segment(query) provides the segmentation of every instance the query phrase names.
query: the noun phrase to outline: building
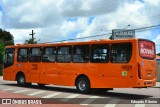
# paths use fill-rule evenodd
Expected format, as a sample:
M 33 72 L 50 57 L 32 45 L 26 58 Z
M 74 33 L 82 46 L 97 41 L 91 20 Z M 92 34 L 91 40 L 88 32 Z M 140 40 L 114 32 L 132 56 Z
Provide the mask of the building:
M 160 62 L 160 56 L 156 55 L 156 60 L 159 64 Z
M 160 82 L 160 56 L 157 55 L 156 57 L 157 65 L 157 71 L 156 69 L 157 75 L 157 81 Z

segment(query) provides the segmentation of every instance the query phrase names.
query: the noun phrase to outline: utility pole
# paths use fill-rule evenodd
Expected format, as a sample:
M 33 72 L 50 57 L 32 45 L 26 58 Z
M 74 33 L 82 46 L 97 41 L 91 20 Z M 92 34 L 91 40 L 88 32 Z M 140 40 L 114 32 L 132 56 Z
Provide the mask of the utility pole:
M 32 35 L 32 45 L 34 42 L 34 34 L 35 34 L 33 30 L 32 29 L 32 33 L 28 35 Z

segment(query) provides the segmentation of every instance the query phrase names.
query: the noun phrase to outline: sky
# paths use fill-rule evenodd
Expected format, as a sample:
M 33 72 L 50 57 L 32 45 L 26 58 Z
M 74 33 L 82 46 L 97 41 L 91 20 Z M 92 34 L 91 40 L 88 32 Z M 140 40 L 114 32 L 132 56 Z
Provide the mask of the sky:
M 0 0 L 0 28 L 9 31 L 14 37 L 14 41 L 16 44 L 20 43 L 24 43 L 25 40 L 31 38 L 30 34 L 32 30 L 34 30 L 36 39 L 39 43 L 59 41 L 63 40 L 86 37 L 105 34 L 106 35 L 82 39 L 78 39 L 75 41 L 84 41 L 94 39 L 108 39 L 113 29 L 135 29 L 143 27 L 153 26 L 156 25 L 160 25 L 160 10 L 159 6 L 160 4 L 160 0 L 57 0 Z M 142 38 L 151 40 L 156 43 L 156 48 L 157 52 L 160 52 L 160 26 L 154 28 L 139 30 L 136 31 L 136 38 Z

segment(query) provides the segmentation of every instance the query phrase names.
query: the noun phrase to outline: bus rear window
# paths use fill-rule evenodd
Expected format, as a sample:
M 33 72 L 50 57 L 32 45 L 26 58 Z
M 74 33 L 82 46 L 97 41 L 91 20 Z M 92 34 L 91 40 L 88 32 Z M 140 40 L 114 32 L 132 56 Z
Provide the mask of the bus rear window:
M 155 57 L 155 46 L 154 42 L 144 40 L 140 40 L 139 43 L 139 47 L 140 55 L 142 58 L 149 59 L 154 59 Z

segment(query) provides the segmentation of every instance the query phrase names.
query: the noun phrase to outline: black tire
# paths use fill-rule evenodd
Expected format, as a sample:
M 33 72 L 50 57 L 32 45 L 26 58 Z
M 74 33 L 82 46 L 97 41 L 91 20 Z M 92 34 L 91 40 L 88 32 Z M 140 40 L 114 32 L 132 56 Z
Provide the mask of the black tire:
M 39 87 L 45 87 L 46 84 L 43 84 L 37 83 Z
M 93 88 L 92 91 L 94 93 L 105 93 L 110 90 L 113 90 L 113 88 L 96 88 L 98 89 Z
M 26 84 L 26 80 L 24 74 L 19 74 L 17 77 L 17 84 L 20 86 L 25 86 Z
M 33 84 L 31 83 L 26 83 L 26 86 L 29 87 Z
M 89 93 L 91 89 L 90 88 L 90 83 L 88 79 L 89 78 L 83 77 L 81 77 L 77 79 L 76 82 L 76 88 L 78 91 L 79 92 L 83 94 Z

